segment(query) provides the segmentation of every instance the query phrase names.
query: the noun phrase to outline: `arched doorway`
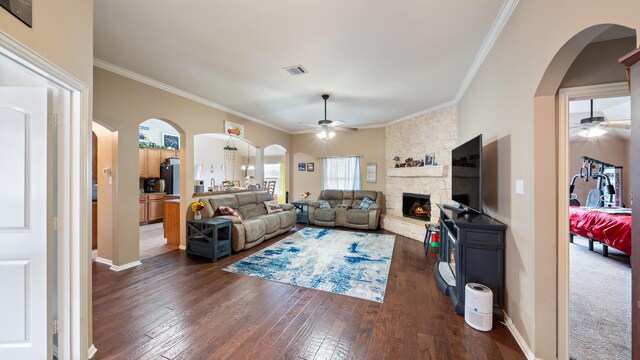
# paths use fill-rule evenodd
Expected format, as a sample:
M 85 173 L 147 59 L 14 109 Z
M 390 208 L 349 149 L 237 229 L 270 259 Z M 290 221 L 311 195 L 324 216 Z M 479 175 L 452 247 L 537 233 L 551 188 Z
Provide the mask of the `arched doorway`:
M 169 221 L 174 219 L 165 219 L 165 211 L 170 214 L 172 204 L 177 203 L 179 209 L 180 195 L 180 189 L 185 180 L 181 178 L 180 164 L 181 134 L 174 124 L 164 120 L 152 118 L 146 120 L 139 124 L 139 154 L 139 187 L 140 191 L 139 202 L 139 241 L 140 261 L 145 259 L 178 249 L 180 241 L 179 236 L 171 233 L 170 229 L 176 226 L 169 226 Z
M 609 24 L 603 24 L 590 27 L 575 35 L 560 49 L 546 70 L 540 82 L 534 98 L 534 127 L 536 134 L 549 136 L 549 129 L 556 129 L 555 135 L 557 149 L 553 144 L 545 148 L 537 147 L 535 155 L 538 158 L 557 159 L 556 174 L 544 174 L 549 178 L 536 184 L 545 183 L 556 191 L 540 191 L 536 198 L 536 202 L 556 205 L 557 212 L 551 211 L 536 218 L 536 223 L 558 224 L 559 226 L 535 229 L 543 237 L 557 238 L 557 248 L 541 251 L 549 255 L 553 254 L 557 256 L 557 283 L 550 277 L 543 274 L 552 274 L 545 269 L 536 270 L 538 281 L 536 291 L 544 292 L 554 287 L 557 292 L 557 336 L 557 354 L 559 359 L 569 359 L 570 324 L 569 319 L 570 290 L 569 227 L 569 186 L 570 181 L 569 166 L 569 122 L 568 97 L 558 96 L 558 92 L 570 71 L 572 65 L 589 44 L 612 33 L 620 32 L 620 27 Z M 623 51 L 617 56 L 625 55 Z
M 287 149 L 280 145 L 275 144 L 264 147 L 264 181 L 265 189 L 271 192 L 275 199 L 276 199 L 281 203 L 287 202 L 288 199 L 286 190 L 288 173 L 286 164 L 288 163 L 287 158 Z

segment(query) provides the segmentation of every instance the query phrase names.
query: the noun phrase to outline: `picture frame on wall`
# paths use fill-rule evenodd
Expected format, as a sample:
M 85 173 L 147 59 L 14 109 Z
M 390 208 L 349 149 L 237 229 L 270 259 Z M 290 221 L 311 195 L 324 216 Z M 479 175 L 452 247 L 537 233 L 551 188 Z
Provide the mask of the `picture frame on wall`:
M 377 164 L 375 163 L 368 163 L 366 169 L 366 182 L 369 183 L 376 183 L 377 181 Z
M 312 162 L 308 163 L 307 162 L 306 168 L 307 166 L 307 171 L 310 172 L 314 172 L 314 163 Z
M 225 122 L 225 132 L 226 134 L 243 138 L 245 137 L 245 133 L 244 126 L 227 120 Z
M 301 171 L 305 171 L 306 169 L 306 164 L 304 163 L 298 163 L 298 170 Z
M 180 148 L 180 138 L 179 134 L 162 133 L 162 146 L 166 147 L 168 149 L 175 150 L 179 150 Z

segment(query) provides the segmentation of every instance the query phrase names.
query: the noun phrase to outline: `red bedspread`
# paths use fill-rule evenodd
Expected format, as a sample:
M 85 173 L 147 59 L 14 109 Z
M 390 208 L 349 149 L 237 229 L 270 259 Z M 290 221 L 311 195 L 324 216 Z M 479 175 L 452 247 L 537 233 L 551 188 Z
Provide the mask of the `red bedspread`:
M 575 234 L 597 240 L 602 242 L 631 256 L 631 216 L 624 214 L 609 214 L 593 210 L 584 209 L 579 207 L 570 207 L 570 231 Z

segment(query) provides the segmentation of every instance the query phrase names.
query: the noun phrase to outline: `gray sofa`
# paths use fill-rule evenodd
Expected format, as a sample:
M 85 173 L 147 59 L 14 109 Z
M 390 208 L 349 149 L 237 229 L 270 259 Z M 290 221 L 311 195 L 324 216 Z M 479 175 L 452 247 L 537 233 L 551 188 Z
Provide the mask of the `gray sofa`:
M 261 191 L 227 194 L 211 195 L 199 199 L 204 205 L 202 212 L 202 217 L 213 217 L 217 208 L 221 206 L 231 207 L 242 215 L 242 220 L 234 216 L 217 216 L 221 218 L 226 218 L 232 221 L 232 247 L 234 252 L 248 249 L 259 244 L 268 239 L 289 231 L 295 225 L 296 219 L 295 208 L 290 204 L 280 204 L 284 211 L 268 214 L 264 202 L 274 200 L 269 193 Z
M 320 194 L 317 201 L 313 201 L 309 203 L 309 219 L 310 223 L 315 225 L 332 227 L 336 226 L 360 229 L 378 229 L 382 202 L 382 192 L 359 190 L 352 191 L 348 190 L 323 190 Z M 359 207 L 365 196 L 376 202 L 367 210 L 361 210 Z M 323 200 L 329 202 L 330 208 L 320 208 L 320 204 L 319 200 Z

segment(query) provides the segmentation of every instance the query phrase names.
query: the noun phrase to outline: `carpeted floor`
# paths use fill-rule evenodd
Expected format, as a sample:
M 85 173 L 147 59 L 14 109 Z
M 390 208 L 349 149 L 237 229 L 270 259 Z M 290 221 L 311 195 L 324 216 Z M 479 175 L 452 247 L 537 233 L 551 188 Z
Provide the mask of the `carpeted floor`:
M 588 251 L 588 242 L 586 238 L 575 237 L 574 243 L 570 245 L 570 351 L 571 359 L 580 360 L 592 359 L 625 360 L 631 359 L 631 270 L 629 257 L 611 248 L 609 259 L 601 256 L 601 246 L 596 243 L 594 252 Z

